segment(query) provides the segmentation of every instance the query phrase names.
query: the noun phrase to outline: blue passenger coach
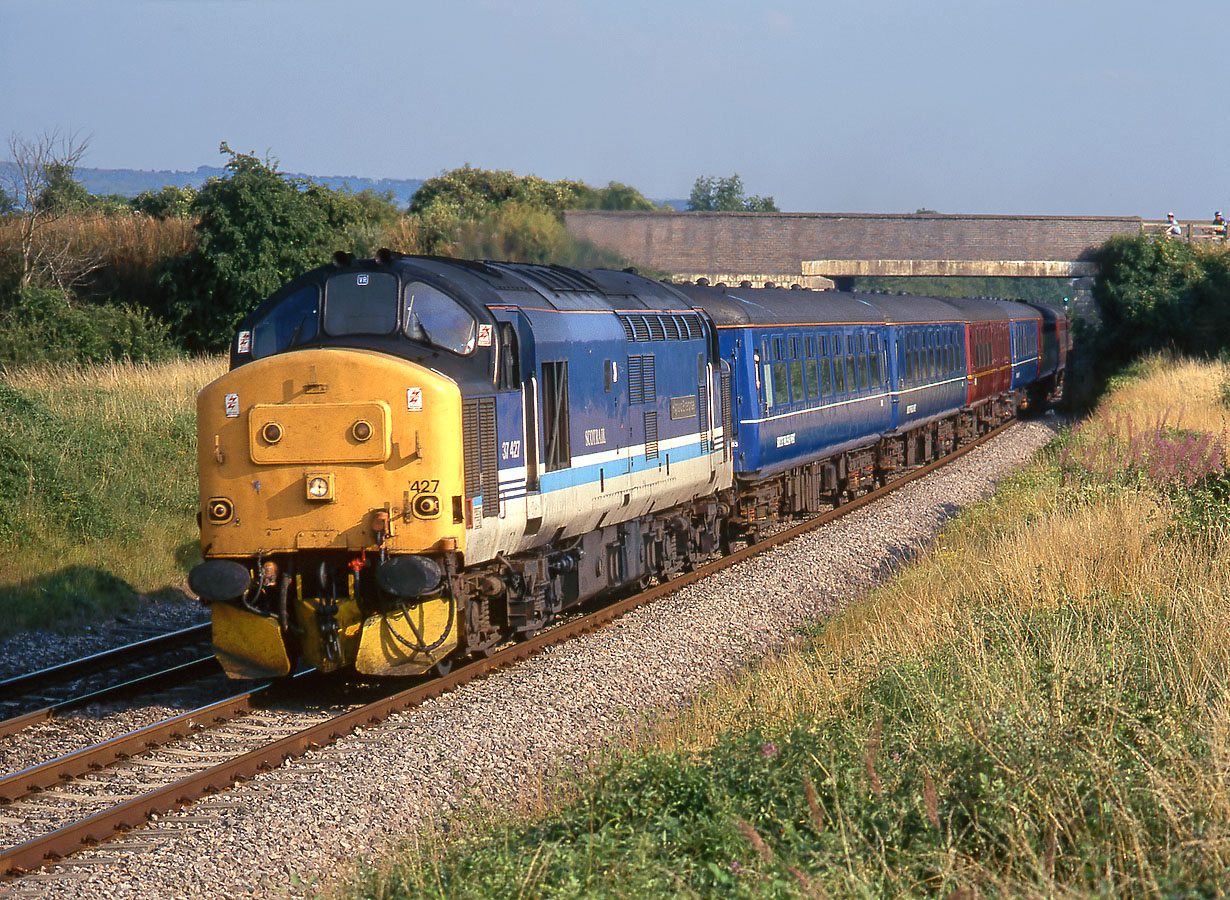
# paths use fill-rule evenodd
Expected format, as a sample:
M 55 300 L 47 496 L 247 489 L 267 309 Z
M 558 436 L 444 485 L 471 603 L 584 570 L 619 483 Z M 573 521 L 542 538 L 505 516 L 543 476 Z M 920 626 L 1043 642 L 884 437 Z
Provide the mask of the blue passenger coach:
M 679 288 L 713 319 L 717 329 L 719 353 L 733 372 L 733 414 L 735 433 L 735 472 L 745 478 L 763 478 L 809 461 L 873 442 L 892 426 L 886 318 L 872 303 L 851 294 L 777 289 L 741 290 L 685 286 Z

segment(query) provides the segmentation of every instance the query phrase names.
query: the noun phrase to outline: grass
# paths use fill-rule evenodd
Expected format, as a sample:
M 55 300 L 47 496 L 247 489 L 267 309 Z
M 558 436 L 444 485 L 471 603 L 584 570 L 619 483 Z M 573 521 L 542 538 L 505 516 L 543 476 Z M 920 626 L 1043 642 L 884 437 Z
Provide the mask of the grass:
M 1230 889 L 1230 604 L 1230 551 L 1220 536 L 1215 485 L 1223 482 L 1226 365 L 1151 359 L 1115 389 L 1090 420 L 949 525 L 932 550 L 890 584 L 821 624 L 802 649 L 764 662 L 730 685 L 716 687 L 680 717 L 648 727 L 554 803 L 531 814 L 472 814 L 415 837 L 395 859 L 375 862 L 340 893 L 348 897 L 732 897 L 1221 896 Z M 1138 433 L 1177 442 L 1195 436 L 1214 448 L 1197 474 L 1130 451 L 1122 424 L 1129 416 Z M 1208 517 L 1193 516 L 1185 496 L 1210 490 Z M 1121 442 L 1117 455 L 1100 447 Z
M 180 584 L 196 556 L 195 393 L 225 369 L 221 359 L 183 360 L 165 364 L 141 365 L 119 363 L 97 366 L 68 366 L 0 372 L 0 636 L 32 627 L 71 629 L 89 620 L 135 607 L 137 595 Z

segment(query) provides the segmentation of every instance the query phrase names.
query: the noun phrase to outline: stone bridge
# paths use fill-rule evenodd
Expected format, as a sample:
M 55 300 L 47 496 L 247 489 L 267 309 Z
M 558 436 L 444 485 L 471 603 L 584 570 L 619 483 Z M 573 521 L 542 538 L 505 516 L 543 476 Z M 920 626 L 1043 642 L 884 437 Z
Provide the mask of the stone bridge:
M 1097 274 L 1096 251 L 1111 235 L 1140 233 L 1141 217 L 1088 217 L 892 214 L 652 212 L 573 211 L 566 214 L 566 225 L 573 235 L 618 252 L 635 265 L 666 271 L 688 280 L 707 278 L 711 283 L 799 285 L 809 287 L 847 286 L 851 279 L 862 276 L 958 276 L 1091 278 Z

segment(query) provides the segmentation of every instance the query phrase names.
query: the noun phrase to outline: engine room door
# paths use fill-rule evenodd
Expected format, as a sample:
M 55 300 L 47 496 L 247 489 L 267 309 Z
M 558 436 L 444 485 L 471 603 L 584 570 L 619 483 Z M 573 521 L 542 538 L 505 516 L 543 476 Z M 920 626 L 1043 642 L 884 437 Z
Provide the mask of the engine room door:
M 522 447 L 525 465 L 526 534 L 535 534 L 541 522 L 542 508 L 539 480 L 541 471 L 539 439 L 540 429 L 539 414 L 541 398 L 540 389 L 536 375 L 537 363 L 533 332 L 529 321 L 520 310 L 493 310 L 501 324 L 501 330 L 505 337 L 501 344 L 516 356 L 518 374 L 520 378 L 521 405 L 523 414 Z

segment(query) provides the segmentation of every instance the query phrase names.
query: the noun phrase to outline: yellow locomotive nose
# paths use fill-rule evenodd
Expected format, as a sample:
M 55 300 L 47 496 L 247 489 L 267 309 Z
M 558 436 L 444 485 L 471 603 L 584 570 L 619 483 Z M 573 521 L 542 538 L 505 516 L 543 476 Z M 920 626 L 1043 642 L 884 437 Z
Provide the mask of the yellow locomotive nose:
M 285 674 L 295 655 L 324 670 L 356 665 L 368 672 L 425 670 L 457 646 L 455 611 L 439 597 L 402 596 L 382 584 L 401 585 L 390 565 L 404 557 L 429 560 L 446 544 L 464 551 L 464 522 L 441 513 L 444 508 L 460 509 L 464 491 L 461 452 L 461 397 L 457 385 L 443 375 L 398 358 L 365 350 L 330 348 L 276 355 L 241 366 L 205 388 L 197 399 L 203 565 L 194 578 L 201 596 L 214 607 L 215 649 L 227 672 L 238 677 Z M 273 564 L 274 577 L 264 578 L 265 563 Z M 374 574 L 388 571 L 379 586 Z

